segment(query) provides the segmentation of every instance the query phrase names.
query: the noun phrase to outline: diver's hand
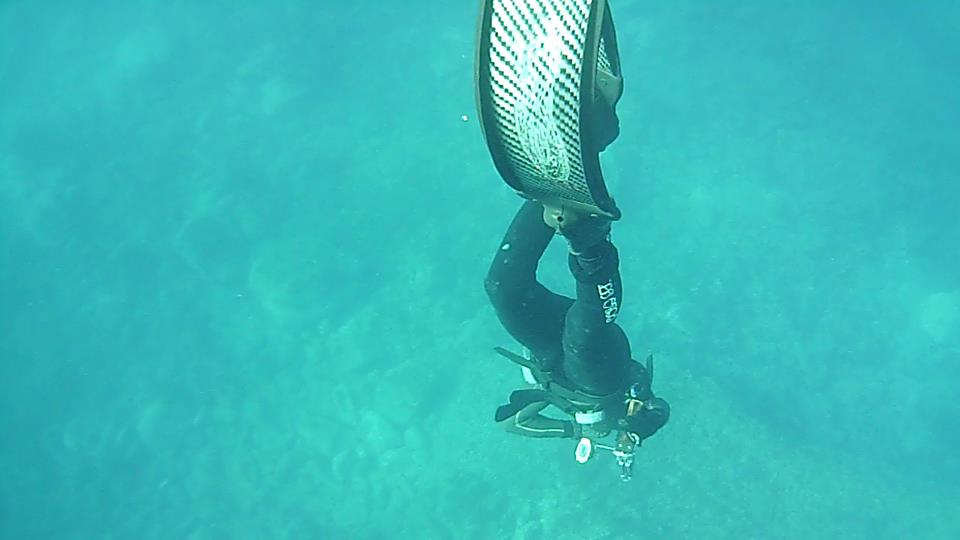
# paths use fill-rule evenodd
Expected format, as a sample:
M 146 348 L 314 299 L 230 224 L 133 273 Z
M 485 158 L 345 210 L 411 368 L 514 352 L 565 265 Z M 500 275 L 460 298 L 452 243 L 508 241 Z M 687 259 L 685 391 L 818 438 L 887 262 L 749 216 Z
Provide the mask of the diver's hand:
M 610 233 L 611 225 L 609 220 L 600 216 L 559 206 L 544 204 L 543 218 L 545 223 L 567 239 L 572 254 L 580 254 L 607 238 Z

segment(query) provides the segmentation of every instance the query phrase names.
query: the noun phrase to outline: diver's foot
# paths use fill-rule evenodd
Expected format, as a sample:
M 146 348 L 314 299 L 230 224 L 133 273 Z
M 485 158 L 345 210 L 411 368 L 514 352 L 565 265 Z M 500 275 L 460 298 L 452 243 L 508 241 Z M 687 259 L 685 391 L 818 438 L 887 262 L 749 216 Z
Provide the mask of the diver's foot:
M 593 247 L 607 239 L 610 235 L 611 225 L 608 219 L 595 215 L 572 210 L 568 208 L 553 206 L 544 204 L 544 222 L 549 226 L 565 237 L 568 242 L 570 254 L 579 256 L 585 254 Z

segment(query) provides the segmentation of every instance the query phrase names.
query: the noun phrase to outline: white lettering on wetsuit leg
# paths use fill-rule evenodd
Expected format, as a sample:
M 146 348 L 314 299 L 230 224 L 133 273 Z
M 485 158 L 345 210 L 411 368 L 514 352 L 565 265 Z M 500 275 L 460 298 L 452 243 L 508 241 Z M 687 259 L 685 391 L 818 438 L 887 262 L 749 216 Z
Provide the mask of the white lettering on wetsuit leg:
M 619 303 L 616 294 L 616 290 L 614 285 L 611 280 L 610 282 L 597 286 L 599 297 L 603 302 L 602 306 L 604 311 L 605 319 L 605 323 L 611 323 L 615 321 L 619 312 Z
M 601 300 L 605 300 L 614 295 L 615 293 L 615 288 L 612 281 L 605 284 L 597 286 L 598 292 Z
M 603 305 L 606 323 L 613 323 L 618 315 L 619 309 L 618 303 L 616 297 L 612 297 L 604 301 Z

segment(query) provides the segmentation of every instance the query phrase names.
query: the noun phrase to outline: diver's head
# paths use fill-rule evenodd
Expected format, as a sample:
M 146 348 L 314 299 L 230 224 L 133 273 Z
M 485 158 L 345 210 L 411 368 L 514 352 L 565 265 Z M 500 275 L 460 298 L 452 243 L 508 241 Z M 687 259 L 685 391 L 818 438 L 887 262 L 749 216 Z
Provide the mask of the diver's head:
M 632 381 L 625 393 L 625 398 L 627 406 L 622 417 L 618 422 L 621 429 L 638 435 L 641 440 L 652 435 L 668 422 L 670 414 L 670 407 L 667 401 L 655 396 L 652 390 L 654 371 L 653 355 L 649 355 L 643 364 L 633 359 L 630 363 L 630 374 L 628 380 Z
M 670 408 L 669 403 L 661 398 L 655 397 L 644 402 L 639 411 L 631 416 L 624 416 L 620 421 L 621 428 L 627 431 L 634 433 L 639 436 L 641 440 L 650 437 L 666 424 L 669 419 L 670 413 Z

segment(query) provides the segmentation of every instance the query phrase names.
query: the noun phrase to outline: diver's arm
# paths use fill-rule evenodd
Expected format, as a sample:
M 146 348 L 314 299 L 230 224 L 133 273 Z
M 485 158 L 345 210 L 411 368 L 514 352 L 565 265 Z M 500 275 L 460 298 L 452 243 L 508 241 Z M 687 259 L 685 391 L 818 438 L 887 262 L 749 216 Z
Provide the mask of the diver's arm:
M 512 417 L 507 419 L 504 425 L 508 432 L 523 436 L 535 438 L 575 438 L 579 436 L 577 426 L 574 422 L 547 417 L 540 413 L 550 404 L 545 402 L 538 402 L 527 406 Z

